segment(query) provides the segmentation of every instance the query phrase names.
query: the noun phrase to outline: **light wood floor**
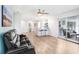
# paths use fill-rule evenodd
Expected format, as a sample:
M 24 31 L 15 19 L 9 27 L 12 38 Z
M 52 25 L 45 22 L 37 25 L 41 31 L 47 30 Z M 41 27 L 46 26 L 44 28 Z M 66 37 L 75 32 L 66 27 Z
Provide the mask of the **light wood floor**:
M 37 37 L 34 32 L 30 32 L 32 33 L 26 33 L 27 37 L 29 37 L 29 39 L 34 47 L 37 54 L 53 54 L 57 53 L 58 54 L 62 53 L 66 54 L 70 54 L 73 53 L 71 54 L 77 53 L 75 54 L 79 53 L 79 45 L 71 42 L 65 41 L 66 40 L 56 38 L 51 36 L 41 37 Z

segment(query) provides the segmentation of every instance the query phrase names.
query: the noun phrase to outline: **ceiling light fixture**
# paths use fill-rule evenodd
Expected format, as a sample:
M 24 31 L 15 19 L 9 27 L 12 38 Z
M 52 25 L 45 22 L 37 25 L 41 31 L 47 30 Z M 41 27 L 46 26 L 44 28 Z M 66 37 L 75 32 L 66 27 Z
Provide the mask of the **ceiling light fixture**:
M 37 15 L 38 15 L 49 14 L 45 12 L 45 10 L 38 9 Z

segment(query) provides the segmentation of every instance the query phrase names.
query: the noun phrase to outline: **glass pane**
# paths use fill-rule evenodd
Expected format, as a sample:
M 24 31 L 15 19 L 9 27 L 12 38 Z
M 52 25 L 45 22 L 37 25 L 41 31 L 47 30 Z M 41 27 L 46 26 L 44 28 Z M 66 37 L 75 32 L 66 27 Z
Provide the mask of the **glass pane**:
M 74 17 L 73 15 L 72 17 L 67 19 L 67 37 L 68 39 L 66 40 L 70 40 L 74 42 L 78 42 L 77 39 L 77 33 L 76 30 L 77 24 L 76 20 L 77 22 L 77 17 L 76 16 Z
M 66 19 L 60 19 L 59 24 L 59 35 L 64 38 L 66 37 Z

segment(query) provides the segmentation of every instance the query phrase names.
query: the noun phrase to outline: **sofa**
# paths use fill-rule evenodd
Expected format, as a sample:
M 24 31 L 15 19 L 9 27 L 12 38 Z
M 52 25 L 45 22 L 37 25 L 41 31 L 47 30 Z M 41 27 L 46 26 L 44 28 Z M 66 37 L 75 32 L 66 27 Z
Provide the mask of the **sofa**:
M 8 32 L 4 33 L 3 37 L 6 47 L 7 48 L 5 53 L 12 54 L 35 54 L 35 52 L 34 48 L 30 42 L 28 39 L 29 38 L 22 38 L 22 35 L 17 34 L 15 29 L 11 29 L 13 30 L 9 30 Z M 27 42 L 28 40 L 29 42 Z M 31 46 L 31 47 L 30 48 L 30 46 Z

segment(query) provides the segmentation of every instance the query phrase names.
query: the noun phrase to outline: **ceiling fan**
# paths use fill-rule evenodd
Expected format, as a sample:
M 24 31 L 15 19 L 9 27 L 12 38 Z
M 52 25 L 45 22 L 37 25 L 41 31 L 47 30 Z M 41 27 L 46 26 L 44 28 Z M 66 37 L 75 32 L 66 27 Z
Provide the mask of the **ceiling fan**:
M 45 12 L 45 10 L 38 9 L 38 10 L 37 14 L 41 14 L 39 15 L 43 14 L 47 14 L 49 13 Z

